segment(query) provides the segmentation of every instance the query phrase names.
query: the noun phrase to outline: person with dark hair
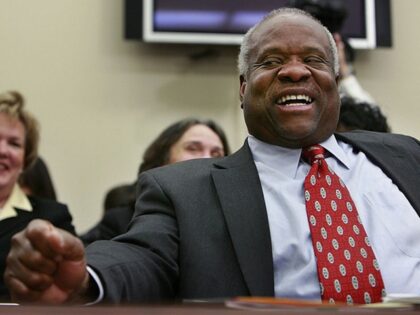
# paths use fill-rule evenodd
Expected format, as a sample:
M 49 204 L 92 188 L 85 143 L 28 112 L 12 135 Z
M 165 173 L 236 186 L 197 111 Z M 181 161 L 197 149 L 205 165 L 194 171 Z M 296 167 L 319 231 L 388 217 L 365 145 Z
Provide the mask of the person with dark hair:
M 342 97 L 341 102 L 339 120 L 337 130 L 339 132 L 354 130 L 366 130 L 380 132 L 391 132 L 391 129 L 388 124 L 386 116 L 384 115 L 379 107 L 365 102 L 356 102 L 353 98 L 347 97 Z
M 221 157 L 229 154 L 230 150 L 226 136 L 223 130 L 213 120 L 202 120 L 195 118 L 188 118 L 176 122 L 172 124 L 159 134 L 159 135 L 148 147 L 143 156 L 143 160 L 139 168 L 139 174 L 151 169 L 161 166 L 187 160 L 199 158 Z M 111 190 L 112 196 L 108 193 L 106 197 L 108 204 L 113 197 L 113 204 L 118 206 L 108 208 L 99 223 L 81 236 L 82 241 L 87 245 L 97 240 L 108 240 L 116 236 L 125 232 L 134 212 L 135 201 L 136 181 L 135 183 L 119 186 Z M 118 205 L 114 203 L 118 201 Z
M 51 200 L 57 201 L 55 189 L 47 166 L 42 158 L 38 157 L 35 161 L 30 167 L 26 169 L 20 174 L 18 182 L 21 188 L 25 194 Z
M 109 241 L 98 241 L 84 249 L 77 238 L 40 220 L 32 222 L 24 232 L 17 234 L 9 256 L 5 279 L 17 302 L 51 303 L 101 301 L 112 303 L 193 299 L 210 300 L 240 296 L 267 296 L 324 301 L 330 303 L 364 304 L 380 302 L 383 295 L 395 293 L 419 294 L 420 290 L 420 195 L 417 190 L 420 185 L 420 145 L 418 140 L 408 136 L 364 131 L 335 133 L 339 114 L 340 99 L 337 84 L 339 72 L 337 49 L 331 33 L 314 17 L 298 9 L 283 8 L 271 12 L 244 35 L 238 58 L 240 101 L 249 134 L 242 148 L 227 157 L 215 159 L 196 159 L 152 169 L 140 174 L 135 213 L 127 232 Z M 17 262 L 27 268 L 24 275 L 17 266 Z M 48 243 L 48 251 L 40 246 Z
M 39 137 L 39 124 L 33 115 L 24 109 L 25 102 L 23 96 L 19 92 L 12 91 L 0 93 L 0 274 L 3 274 L 6 266 L 6 258 L 10 248 L 12 236 L 25 228 L 32 219 L 39 218 L 49 221 L 56 226 L 75 234 L 71 216 L 66 205 L 58 203 L 53 200 L 42 199 L 32 194 L 27 197 L 18 183 L 19 175 L 34 166 L 37 160 Z M 0 283 L 0 301 L 10 301 L 9 293 L 2 276 Z
M 143 156 L 142 162 L 139 168 L 138 174 L 153 168 L 169 164 L 175 162 L 194 158 L 213 157 L 220 155 L 225 156 L 230 154 L 230 148 L 225 134 L 222 128 L 218 124 L 211 120 L 204 120 L 196 118 L 187 118 L 176 122 L 167 127 L 147 148 Z M 135 183 L 120 185 L 110 190 L 106 195 L 104 205 L 105 211 L 111 208 L 135 204 L 135 199 Z M 206 138 L 205 134 L 199 136 L 197 140 L 191 139 L 185 136 L 188 130 L 192 135 L 194 130 L 189 130 L 195 126 L 200 126 L 199 131 L 207 128 L 217 135 L 221 143 L 223 153 L 221 153 L 220 146 L 211 147 L 209 144 L 205 144 L 202 139 Z M 183 136 L 188 139 L 182 139 Z M 183 156 L 179 157 L 180 153 Z
M 230 154 L 230 150 L 226 136 L 223 130 L 213 120 L 202 120 L 194 118 L 187 118 L 173 124 L 164 130 L 151 144 L 146 150 L 143 157 L 143 161 L 140 166 L 139 170 L 139 174 L 150 169 L 160 166 L 166 165 L 175 162 L 202 157 L 216 157 L 225 156 Z M 218 136 L 221 146 L 212 149 L 203 147 L 199 142 L 191 140 L 182 139 L 188 130 L 193 134 L 191 127 L 204 125 Z
M 103 207 L 104 211 L 104 215 L 108 211 L 115 208 L 126 207 L 124 206 L 134 207 L 136 196 L 136 192 L 135 183 L 131 184 L 124 184 L 116 186 L 110 189 L 105 195 Z

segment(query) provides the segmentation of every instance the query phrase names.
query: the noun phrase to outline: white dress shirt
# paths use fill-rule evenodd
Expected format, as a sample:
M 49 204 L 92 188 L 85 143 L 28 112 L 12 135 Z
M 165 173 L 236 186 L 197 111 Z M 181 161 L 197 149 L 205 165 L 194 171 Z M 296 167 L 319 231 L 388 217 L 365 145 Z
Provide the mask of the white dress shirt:
M 332 137 L 320 144 L 332 155 L 326 158 L 327 163 L 345 183 L 355 203 L 379 264 L 387 293 L 405 293 L 420 294 L 420 218 L 406 198 L 391 180 L 361 152 L 353 152 L 353 147 Z M 300 298 L 320 300 L 320 292 L 315 257 L 311 241 L 303 190 L 303 182 L 311 166 L 301 159 L 301 149 L 289 149 L 262 142 L 250 135 L 248 141 L 260 178 L 267 210 L 273 251 L 275 295 L 279 297 Z

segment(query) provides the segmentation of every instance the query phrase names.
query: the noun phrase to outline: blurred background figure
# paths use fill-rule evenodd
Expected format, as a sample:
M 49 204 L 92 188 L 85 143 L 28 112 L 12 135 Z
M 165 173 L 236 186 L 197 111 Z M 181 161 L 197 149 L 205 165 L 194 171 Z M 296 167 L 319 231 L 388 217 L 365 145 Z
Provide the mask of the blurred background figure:
M 131 184 L 124 184 L 111 188 L 106 194 L 104 200 L 103 208 L 105 212 L 111 209 L 120 207 L 129 206 L 134 206 L 135 201 L 136 197 L 136 184 L 135 183 Z
M 26 196 L 18 184 L 20 173 L 30 168 L 36 160 L 38 151 L 39 135 L 39 125 L 36 119 L 24 109 L 24 99 L 20 93 L 11 91 L 0 94 L 0 275 L 4 273 L 6 257 L 10 249 L 10 241 L 12 236 L 26 227 L 31 220 L 38 218 L 48 220 L 55 225 L 75 234 L 75 230 L 72 224 L 72 218 L 66 206 L 51 200 L 43 199 L 33 196 Z M 0 281 L 0 301 L 10 301 L 8 291 L 1 276 Z
M 53 182 L 46 164 L 42 158 L 38 157 L 31 166 L 24 170 L 21 174 L 18 181 L 21 188 L 25 194 L 42 198 L 46 199 L 57 200 L 56 193 L 54 187 Z
M 360 130 L 365 130 L 381 132 L 391 132 L 391 129 L 388 124 L 386 116 L 382 112 L 379 106 L 378 106 L 364 102 L 357 102 L 353 98 L 347 97 L 341 97 L 341 103 L 339 119 L 337 131 L 347 131 L 359 129 Z
M 201 158 L 222 157 L 230 154 L 230 150 L 226 136 L 221 127 L 211 120 L 202 120 L 195 118 L 189 118 L 174 123 L 165 129 L 147 148 L 143 156 L 143 160 L 139 169 L 139 174 L 153 168 L 169 164 L 192 159 Z M 87 232 L 81 236 L 82 241 L 87 245 L 96 240 L 105 240 L 110 239 L 126 231 L 134 212 L 135 196 L 130 193 L 135 190 L 136 182 L 130 185 L 116 187 L 115 191 L 123 191 L 122 196 L 127 193 L 127 197 L 126 204 L 119 207 L 106 210 L 104 215 L 100 222 Z
M 340 68 L 339 87 L 340 93 L 344 96 L 349 96 L 360 102 L 365 102 L 373 104 L 374 100 L 370 94 L 363 89 L 356 77 L 352 65 L 355 59 L 356 55 L 355 51 L 348 42 L 347 39 L 342 37 L 340 33 L 347 17 L 347 10 L 344 0 L 289 0 L 289 6 L 298 8 L 308 12 L 319 20 L 333 35 L 337 45 Z

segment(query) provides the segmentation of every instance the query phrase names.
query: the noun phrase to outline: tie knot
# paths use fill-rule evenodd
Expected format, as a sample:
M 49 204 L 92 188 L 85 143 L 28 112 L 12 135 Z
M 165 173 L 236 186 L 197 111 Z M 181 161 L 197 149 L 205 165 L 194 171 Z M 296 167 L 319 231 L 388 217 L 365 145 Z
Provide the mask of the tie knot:
M 318 145 L 313 145 L 302 149 L 304 150 L 302 152 L 304 158 L 311 164 L 312 164 L 317 161 L 325 158 L 324 156 L 325 150 L 322 146 Z

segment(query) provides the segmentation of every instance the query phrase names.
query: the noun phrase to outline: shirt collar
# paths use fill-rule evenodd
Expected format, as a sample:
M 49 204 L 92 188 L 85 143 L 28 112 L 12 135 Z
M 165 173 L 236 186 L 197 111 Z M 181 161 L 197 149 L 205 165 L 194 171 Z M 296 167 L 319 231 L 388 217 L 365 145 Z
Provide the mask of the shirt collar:
M 254 161 L 257 163 L 259 162 L 266 165 L 271 168 L 278 169 L 281 164 L 281 172 L 290 177 L 295 178 L 299 164 L 301 161 L 301 157 L 302 149 L 292 149 L 266 143 L 258 139 L 251 135 L 248 135 L 248 143 L 252 153 Z M 349 162 L 342 148 L 341 148 L 334 135 L 333 135 L 320 144 L 335 158 L 338 160 L 347 168 L 349 167 Z
M 248 143 L 252 152 L 254 161 L 257 163 L 261 163 L 272 169 L 277 169 L 288 177 L 294 178 L 297 170 L 301 154 L 301 149 L 292 149 L 270 144 L 269 144 L 258 139 L 251 135 L 248 135 Z M 281 168 L 278 166 L 281 165 Z
M 329 152 L 331 156 L 338 160 L 342 165 L 348 169 L 350 164 L 349 160 L 344 151 L 337 140 L 334 135 L 332 135 L 325 141 L 319 144 L 322 146 Z
M 32 206 L 28 198 L 21 189 L 18 184 L 15 184 L 11 194 L 8 199 L 4 205 L 0 210 L 0 221 L 8 218 L 17 216 L 16 208 L 20 210 L 28 211 L 29 212 L 33 210 Z

